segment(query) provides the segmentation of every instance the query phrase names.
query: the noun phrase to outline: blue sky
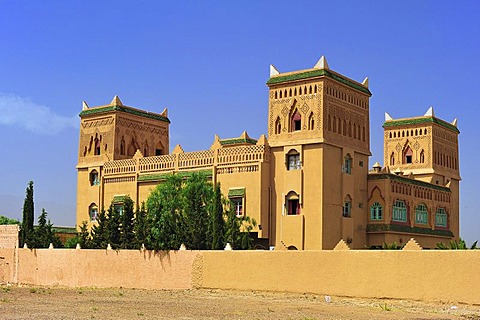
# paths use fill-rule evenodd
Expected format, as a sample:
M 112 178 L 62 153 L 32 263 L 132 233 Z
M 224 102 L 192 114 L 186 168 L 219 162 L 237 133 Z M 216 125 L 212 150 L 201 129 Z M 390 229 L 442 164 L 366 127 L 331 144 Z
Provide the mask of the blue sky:
M 44 206 L 56 225 L 75 225 L 76 169 L 79 117 L 82 100 L 93 106 L 109 103 L 116 93 L 124 104 L 157 112 L 169 107 L 171 148 L 180 143 L 186 151 L 208 149 L 216 133 L 224 138 L 239 136 L 244 129 L 255 138 L 267 131 L 267 112 L 268 100 L 266 82 L 269 76 L 269 65 L 273 64 L 282 72 L 312 67 L 323 54 L 327 57 L 330 68 L 358 81 L 368 76 L 373 95 L 370 102 L 372 164 L 377 161 L 383 164 L 383 131 L 384 111 L 397 118 L 423 115 L 433 105 L 437 116 L 448 121 L 458 118 L 460 132 L 461 208 L 461 236 L 470 243 L 480 237 L 480 217 L 475 200 L 478 192 L 480 147 L 478 132 L 480 93 L 479 85 L 480 63 L 480 1 L 216 1 L 0 1 L 0 165 L 3 170 L 0 185 L 0 214 L 20 219 L 26 185 L 30 179 L 34 181 L 36 212 Z

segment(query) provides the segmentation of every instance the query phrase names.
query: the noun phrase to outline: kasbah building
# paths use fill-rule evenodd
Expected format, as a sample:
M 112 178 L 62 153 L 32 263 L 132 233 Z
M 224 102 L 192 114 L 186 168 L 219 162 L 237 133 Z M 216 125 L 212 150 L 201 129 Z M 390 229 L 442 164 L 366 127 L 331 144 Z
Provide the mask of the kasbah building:
M 113 203 L 121 209 L 123 199 L 128 194 L 138 205 L 146 200 L 150 192 L 170 174 L 175 173 L 187 178 L 194 171 L 204 171 L 212 183 L 221 183 L 222 193 L 231 200 L 237 214 L 254 218 L 258 225 L 252 231 L 258 247 L 282 249 L 315 250 L 333 249 L 342 238 L 352 249 L 379 248 L 384 243 L 404 244 L 412 237 L 424 248 L 434 249 L 436 244 L 459 238 L 459 182 L 458 131 L 456 119 L 451 124 L 434 116 L 433 108 L 422 116 L 395 120 L 385 113 L 384 134 L 384 166 L 375 163 L 369 172 L 370 138 L 368 77 L 360 83 L 330 69 L 323 56 L 312 69 L 280 73 L 274 66 L 270 66 L 268 116 L 268 139 L 264 134 L 255 140 L 244 132 L 238 138 L 222 139 L 216 135 L 209 150 L 186 152 L 178 145 L 169 153 L 169 120 L 166 108 L 161 114 L 141 110 L 124 105 L 116 95 L 109 105 L 90 107 L 84 102 L 80 116 L 81 120 L 78 158 L 77 227 L 87 220 L 90 228 L 94 223 L 99 210 Z

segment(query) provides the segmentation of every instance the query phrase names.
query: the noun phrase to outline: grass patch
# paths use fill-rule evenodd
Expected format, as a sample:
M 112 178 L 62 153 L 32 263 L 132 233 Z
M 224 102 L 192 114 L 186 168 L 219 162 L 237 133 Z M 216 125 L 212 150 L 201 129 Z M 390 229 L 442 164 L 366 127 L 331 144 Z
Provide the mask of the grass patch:
M 391 307 L 390 307 L 385 303 L 383 305 L 381 304 L 378 306 L 384 311 L 392 311 Z

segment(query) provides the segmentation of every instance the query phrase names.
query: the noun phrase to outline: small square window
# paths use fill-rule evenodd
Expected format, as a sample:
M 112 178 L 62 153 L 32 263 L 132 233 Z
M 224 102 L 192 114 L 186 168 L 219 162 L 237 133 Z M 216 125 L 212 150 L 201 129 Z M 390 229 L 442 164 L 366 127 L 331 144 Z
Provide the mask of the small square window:
M 300 159 L 300 155 L 298 154 L 291 154 L 287 156 L 287 169 L 290 170 L 296 170 L 301 169 Z
M 359 166 L 362 167 L 364 166 L 364 162 L 363 161 L 359 161 Z
M 237 217 L 243 216 L 243 198 L 241 197 L 236 197 L 234 198 L 230 198 L 231 203 L 233 207 L 235 213 Z

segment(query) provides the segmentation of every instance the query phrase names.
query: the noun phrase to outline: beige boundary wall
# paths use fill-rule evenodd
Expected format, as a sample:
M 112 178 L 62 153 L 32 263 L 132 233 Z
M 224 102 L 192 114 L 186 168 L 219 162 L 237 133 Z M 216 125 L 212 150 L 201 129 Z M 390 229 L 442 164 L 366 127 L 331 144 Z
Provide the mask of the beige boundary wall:
M 388 251 L 235 251 L 175 251 L 154 253 L 150 251 L 121 250 L 25 249 L 18 249 L 18 265 L 13 261 L 7 261 L 15 258 L 14 249 L 0 249 L 0 259 L 3 263 L 3 282 L 36 285 L 79 287 L 91 286 L 100 287 L 126 287 L 152 289 L 178 289 L 203 288 L 300 292 L 357 297 L 407 299 L 480 304 L 480 250 L 456 251 Z

